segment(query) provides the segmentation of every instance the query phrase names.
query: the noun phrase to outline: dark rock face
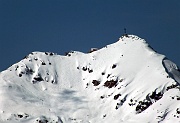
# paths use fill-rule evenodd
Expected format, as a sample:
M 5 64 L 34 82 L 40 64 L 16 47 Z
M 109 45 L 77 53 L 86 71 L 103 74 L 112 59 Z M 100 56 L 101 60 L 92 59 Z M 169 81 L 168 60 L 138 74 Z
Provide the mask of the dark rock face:
M 93 80 L 92 83 L 95 85 L 93 86 L 98 86 L 100 83 L 101 82 L 97 80 Z
M 120 96 L 122 95 L 120 94 L 118 94 L 114 96 L 114 100 L 117 100 L 119 97 Z
M 104 84 L 105 87 L 111 88 L 116 86 L 118 81 L 114 80 L 109 80 L 111 81 L 106 81 Z
M 142 101 L 139 101 L 138 105 L 136 107 L 136 112 L 139 113 L 140 113 L 145 110 L 151 105 L 154 103 L 152 102 L 155 102 L 162 98 L 163 97 L 163 93 L 162 92 L 156 93 L 156 91 L 154 91 L 154 93 L 153 91 L 151 95 L 147 95 L 146 97 L 148 98 Z

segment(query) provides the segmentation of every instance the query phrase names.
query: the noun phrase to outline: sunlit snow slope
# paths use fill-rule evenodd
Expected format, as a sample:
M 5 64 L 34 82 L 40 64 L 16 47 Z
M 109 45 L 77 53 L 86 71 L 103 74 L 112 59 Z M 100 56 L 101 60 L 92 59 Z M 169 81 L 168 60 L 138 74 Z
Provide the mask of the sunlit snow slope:
M 96 51 L 89 53 L 83 53 L 74 51 L 66 54 L 66 57 L 49 52 L 34 52 L 25 57 L 24 59 L 8 68 L 8 69 L 0 73 L 0 123 L 180 123 L 180 71 L 177 66 L 163 55 L 157 53 L 149 46 L 145 40 L 133 35 L 124 35 L 116 42 Z

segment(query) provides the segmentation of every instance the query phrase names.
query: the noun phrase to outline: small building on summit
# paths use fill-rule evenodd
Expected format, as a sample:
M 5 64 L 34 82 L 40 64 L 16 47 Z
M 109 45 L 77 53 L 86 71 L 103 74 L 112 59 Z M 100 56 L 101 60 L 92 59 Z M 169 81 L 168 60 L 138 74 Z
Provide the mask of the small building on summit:
M 87 53 L 91 53 L 98 50 L 98 48 L 91 48 L 89 52 Z

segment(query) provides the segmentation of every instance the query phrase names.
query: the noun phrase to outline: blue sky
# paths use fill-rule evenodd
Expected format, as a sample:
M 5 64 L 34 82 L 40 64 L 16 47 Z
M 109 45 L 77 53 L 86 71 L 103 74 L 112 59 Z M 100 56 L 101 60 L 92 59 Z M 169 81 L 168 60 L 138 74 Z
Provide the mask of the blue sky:
M 0 0 L 0 71 L 7 69 L 11 65 L 21 60 L 25 56 L 34 51 L 43 51 L 41 52 L 49 51 L 57 53 L 61 55 L 71 50 L 86 52 L 92 47 L 100 48 L 117 41 L 124 31 L 123 29 L 126 28 L 128 34 L 135 34 L 144 39 L 158 52 L 165 55 L 179 66 L 180 66 L 180 0 L 153 0 L 149 1 L 141 0 Z

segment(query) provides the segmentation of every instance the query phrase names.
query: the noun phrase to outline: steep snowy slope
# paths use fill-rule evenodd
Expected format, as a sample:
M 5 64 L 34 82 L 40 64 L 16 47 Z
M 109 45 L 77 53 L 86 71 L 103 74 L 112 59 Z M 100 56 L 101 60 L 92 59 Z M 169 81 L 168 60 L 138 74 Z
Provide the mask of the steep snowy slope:
M 119 41 L 98 50 L 87 54 L 75 51 L 70 52 L 66 56 L 62 56 L 48 52 L 34 52 L 25 57 L 24 59 L 8 68 L 8 69 L 0 73 L 0 123 L 54 123 L 128 123 L 180 123 L 180 72 L 177 66 L 163 55 L 157 53 L 147 44 L 145 40 L 133 35 L 128 35 L 120 37 Z

